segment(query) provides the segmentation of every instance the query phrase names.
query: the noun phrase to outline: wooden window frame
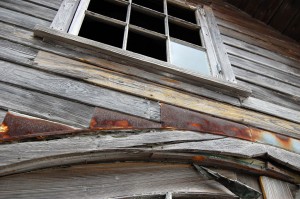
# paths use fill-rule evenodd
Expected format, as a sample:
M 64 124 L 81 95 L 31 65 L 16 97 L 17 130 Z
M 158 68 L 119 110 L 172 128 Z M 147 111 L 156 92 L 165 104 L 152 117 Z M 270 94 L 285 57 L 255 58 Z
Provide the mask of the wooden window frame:
M 200 27 L 200 31 L 201 39 L 204 44 L 203 46 L 207 54 L 211 68 L 212 76 L 207 76 L 176 67 L 170 63 L 169 53 L 170 51 L 169 41 L 170 37 L 168 32 L 162 34 L 150 31 L 144 31 L 138 27 L 128 23 L 128 15 L 125 22 L 109 18 L 101 15 L 96 15 L 87 10 L 90 0 L 64 0 L 61 5 L 58 12 L 53 21 L 50 27 L 36 26 L 34 32 L 36 36 L 44 37 L 48 39 L 63 42 L 97 51 L 97 52 L 117 58 L 116 60 L 127 63 L 135 67 L 138 67 L 151 72 L 160 74 L 185 82 L 200 86 L 239 98 L 245 98 L 251 95 L 251 90 L 236 83 L 236 80 L 219 31 L 211 8 L 205 5 L 197 6 L 193 6 L 181 3 L 175 0 L 163 0 L 165 5 L 168 2 L 187 8 L 196 10 L 197 27 Z M 167 37 L 167 62 L 136 53 L 125 50 L 126 43 L 123 43 L 123 48 L 119 48 L 81 37 L 77 36 L 84 18 L 86 14 L 97 18 L 101 20 L 105 20 L 125 26 L 125 37 L 127 36 L 129 27 L 138 31 L 143 31 L 144 34 L 153 34 L 158 37 Z M 168 15 L 165 19 L 165 26 L 168 26 Z M 180 20 L 178 18 L 170 17 L 172 21 Z M 129 5 L 133 0 L 128 0 Z M 128 10 L 132 7 L 128 5 Z M 143 10 L 148 8 L 139 8 Z M 187 26 L 191 24 L 186 22 Z M 125 38 L 123 42 L 128 40 Z

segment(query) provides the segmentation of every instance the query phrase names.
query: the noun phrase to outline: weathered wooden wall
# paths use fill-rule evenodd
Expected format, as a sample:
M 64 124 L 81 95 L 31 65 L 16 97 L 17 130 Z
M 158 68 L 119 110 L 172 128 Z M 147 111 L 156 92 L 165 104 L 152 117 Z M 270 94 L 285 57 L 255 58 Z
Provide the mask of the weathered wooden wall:
M 201 87 L 182 82 L 156 74 L 115 62 L 108 57 L 81 48 L 59 43 L 48 42 L 33 36 L 33 29 L 37 24 L 49 27 L 59 7 L 62 0 L 1 0 L 0 6 L 0 122 L 4 117 L 7 111 L 13 111 L 65 124 L 79 128 L 89 127 L 94 110 L 99 107 L 120 112 L 159 123 L 161 119 L 161 109 L 160 102 L 199 112 L 252 127 L 300 139 L 300 45 L 291 41 L 284 36 L 233 7 L 223 3 L 217 2 L 210 5 L 213 9 L 223 40 L 237 79 L 238 83 L 251 88 L 253 92 L 248 99 L 240 99 L 229 96 Z M 128 71 L 135 73 L 135 77 L 128 75 Z M 143 79 L 138 75 L 144 73 Z
M 66 45 L 62 48 L 56 44 L 47 44 L 39 38 L 33 37 L 32 29 L 37 24 L 49 26 L 59 7 L 60 1 L 49 3 L 42 1 L 18 1 L 6 0 L 0 2 L 1 44 L 1 88 L 3 93 L 0 97 L 0 106 L 3 111 L 11 110 L 80 127 L 88 125 L 89 118 L 95 105 L 155 120 L 159 119 L 159 107 L 157 100 L 235 121 L 284 134 L 292 133 L 294 137 L 298 137 L 300 127 L 299 100 L 299 58 L 298 44 L 292 43 L 270 28 L 259 23 L 247 15 L 233 8 L 216 3 L 212 5 L 219 27 L 239 84 L 245 85 L 253 89 L 253 94 L 249 98 L 241 100 L 215 92 L 210 90 L 149 73 L 146 79 L 134 78 L 125 75 L 127 70 L 133 70 L 137 74 L 146 72 L 138 69 L 103 60 L 94 56 L 92 52 L 80 53 L 69 49 L 74 47 Z M 116 74 L 115 78 L 123 78 L 121 82 L 114 81 L 92 76 L 95 70 L 85 71 L 78 67 L 71 69 L 72 65 L 84 66 L 83 62 L 104 67 L 115 70 L 119 73 L 99 69 L 102 75 Z M 67 59 L 53 55 L 58 54 L 71 59 Z M 65 67 L 55 67 L 62 62 Z M 165 86 L 175 87 L 177 90 L 166 88 Z M 39 51 L 48 51 L 48 55 Z M 180 92 L 181 88 L 189 92 Z M 94 86 L 88 83 L 99 84 Z M 83 50 L 77 47 L 78 51 Z M 155 89 L 150 88 L 151 84 Z M 129 94 L 122 94 L 124 91 Z M 38 99 L 40 103 L 35 103 Z M 196 105 L 201 103 L 201 107 Z M 133 96 L 137 95 L 143 98 Z

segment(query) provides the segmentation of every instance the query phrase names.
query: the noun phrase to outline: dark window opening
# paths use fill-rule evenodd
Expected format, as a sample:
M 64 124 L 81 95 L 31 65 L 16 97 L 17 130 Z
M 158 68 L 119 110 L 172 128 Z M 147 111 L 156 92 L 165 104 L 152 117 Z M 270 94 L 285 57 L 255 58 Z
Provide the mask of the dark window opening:
M 169 30 L 170 36 L 187 42 L 201 46 L 202 45 L 200 37 L 200 33 L 199 29 L 190 29 L 182 26 L 175 23 L 169 22 Z
M 166 42 L 164 39 L 149 37 L 141 34 L 134 31 L 129 30 L 127 48 L 127 50 L 141 54 L 158 59 L 164 61 L 166 61 Z
M 125 5 L 111 1 L 101 0 L 91 0 L 90 4 L 89 5 L 88 10 L 99 14 L 124 21 L 126 21 L 127 9 L 127 5 Z
M 84 22 L 83 20 L 82 26 L 78 35 L 86 38 L 100 42 L 114 46 L 121 48 L 122 48 L 124 32 L 124 27 L 120 27 L 114 26 L 110 24 L 104 23 L 88 17 L 85 17 Z
M 163 4 L 163 0 L 132 0 L 132 4 L 133 3 L 149 8 L 163 13 L 164 11 Z
M 167 7 L 168 11 L 168 15 L 170 15 L 184 20 L 195 24 L 197 23 L 196 21 L 195 12 L 194 10 L 188 9 L 178 6 L 177 6 L 173 4 L 168 2 Z
M 131 12 L 130 20 L 130 24 L 131 24 L 145 28 L 151 30 L 164 34 L 165 32 L 164 23 L 164 19 L 163 17 L 153 16 L 143 13 L 142 12 L 138 10 L 132 9 Z

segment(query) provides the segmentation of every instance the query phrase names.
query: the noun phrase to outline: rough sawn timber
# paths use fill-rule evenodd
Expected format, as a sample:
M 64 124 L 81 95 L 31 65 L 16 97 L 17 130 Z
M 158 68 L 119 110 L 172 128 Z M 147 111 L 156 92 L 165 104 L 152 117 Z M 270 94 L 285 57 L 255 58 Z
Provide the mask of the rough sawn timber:
M 202 97 L 180 92 L 167 88 L 151 83 L 136 81 L 133 79 L 129 79 L 118 73 L 99 68 L 95 66 L 56 55 L 41 51 L 40 51 L 35 59 L 35 63 L 34 67 L 40 68 L 68 76 L 72 76 L 97 85 L 121 91 L 155 100 L 161 101 L 167 103 L 177 106 L 212 115 L 222 118 L 235 121 L 241 123 L 250 125 L 282 134 L 299 138 L 300 125 L 289 121 L 270 116 L 221 103 Z M 273 111 L 273 115 L 280 116 L 293 121 L 300 121 L 300 113 L 296 111 L 290 110 L 293 114 L 279 115 Z M 269 109 L 268 114 L 271 109 Z
M 51 198 L 64 199 L 68 198 L 79 199 L 83 198 L 88 199 L 96 198 L 125 199 L 154 198 L 157 199 L 164 199 L 167 192 L 171 192 L 177 196 L 186 196 L 183 198 L 202 198 L 237 199 L 237 197 L 227 189 L 214 180 L 207 180 L 196 172 L 191 164 L 161 163 L 137 162 L 120 162 L 118 163 L 109 163 L 77 165 L 66 167 L 48 169 L 10 176 L 2 177 L 0 185 L 1 199 L 7 198 L 22 199 Z M 223 170 L 222 173 L 233 176 L 234 172 Z
M 182 153 L 192 153 L 196 155 L 194 160 L 204 160 L 201 156 L 197 157 L 197 153 L 202 153 L 229 156 L 243 158 L 260 158 L 267 157 L 293 170 L 300 171 L 300 155 L 278 148 L 261 144 L 244 141 L 232 138 L 227 138 L 220 136 L 188 131 L 156 131 L 113 131 L 109 133 L 101 132 L 95 134 L 76 136 L 54 140 L 35 142 L 28 142 L 12 144 L 4 144 L 0 145 L 0 175 L 6 175 L 19 172 L 29 171 L 35 169 L 74 163 L 96 161 L 113 160 L 114 156 L 103 156 L 99 154 L 115 150 L 122 152 L 130 152 L 131 156 L 140 157 L 137 153 L 143 153 L 148 154 L 141 159 L 145 160 L 151 158 L 156 153 L 174 153 L 174 155 Z M 129 158 L 124 155 L 123 158 Z
M 40 91 L 72 100 L 93 106 L 97 106 L 111 109 L 146 118 L 159 121 L 160 116 L 159 105 L 158 103 L 148 100 L 129 95 L 92 85 L 44 72 L 32 69 L 8 62 L 0 61 L 1 65 L 0 66 L 0 76 L 2 82 L 8 83 L 35 90 Z

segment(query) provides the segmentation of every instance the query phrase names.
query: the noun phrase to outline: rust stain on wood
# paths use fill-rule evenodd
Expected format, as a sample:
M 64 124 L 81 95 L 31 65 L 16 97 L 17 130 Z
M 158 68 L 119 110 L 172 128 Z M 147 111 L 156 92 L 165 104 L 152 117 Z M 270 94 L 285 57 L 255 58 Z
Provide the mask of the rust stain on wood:
M 157 122 L 155 122 L 141 118 L 121 113 L 114 111 L 108 110 L 101 108 L 95 108 L 95 110 L 92 118 L 90 124 L 90 128 L 93 129 L 135 129 L 139 128 L 137 129 L 145 128 L 143 129 L 152 128 L 161 128 L 161 124 Z
M 49 132 L 65 131 L 76 130 L 73 128 L 65 125 L 52 122 L 36 118 L 28 117 L 27 116 L 14 113 L 8 112 L 5 117 L 3 123 L 1 124 L 0 131 L 0 141 L 14 140 L 16 138 L 32 134 L 44 133 Z
M 248 140 L 251 140 L 251 135 L 248 127 L 247 126 L 217 118 L 199 113 L 180 108 L 162 103 L 161 108 L 161 118 L 163 123 L 163 127 L 175 127 L 178 129 L 198 131 L 211 133 L 220 135 L 224 135 Z
M 298 153 L 300 154 L 300 140 L 271 132 L 243 125 L 238 123 L 196 112 L 166 104 L 161 104 L 161 122 L 156 122 L 146 119 L 114 111 L 101 108 L 95 108 L 94 114 L 90 121 L 90 129 L 74 129 L 68 126 L 40 119 L 27 117 L 14 114 L 8 112 L 0 128 L 0 142 L 6 142 L 16 140 L 35 139 L 39 140 L 51 137 L 56 137 L 69 135 L 73 135 L 90 131 L 109 130 L 120 129 L 124 130 L 129 129 L 139 130 L 146 129 L 153 129 L 184 130 L 188 130 L 220 135 L 266 144 L 274 146 Z
M 170 105 L 162 104 L 161 107 L 161 117 L 162 123 L 164 128 L 172 128 L 177 129 L 197 131 L 210 133 L 212 134 L 225 135 L 225 136 L 237 138 L 253 142 L 257 142 L 271 145 L 292 151 L 300 154 L 300 140 L 283 135 L 280 135 L 275 133 L 254 128 L 237 123 L 207 115 L 184 109 Z

